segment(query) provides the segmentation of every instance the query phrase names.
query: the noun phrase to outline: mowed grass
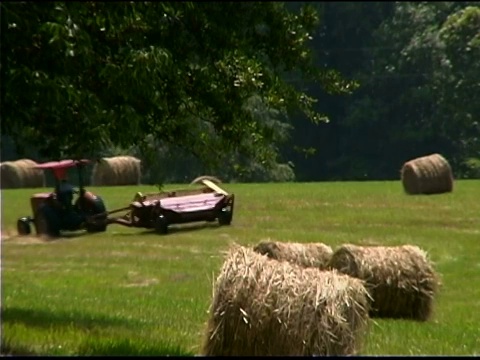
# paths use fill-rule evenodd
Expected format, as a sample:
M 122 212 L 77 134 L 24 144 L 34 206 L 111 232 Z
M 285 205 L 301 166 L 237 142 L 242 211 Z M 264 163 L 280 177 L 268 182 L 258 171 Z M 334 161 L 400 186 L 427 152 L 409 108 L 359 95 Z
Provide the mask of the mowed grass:
M 323 242 L 335 248 L 343 243 L 389 245 L 415 244 L 427 251 L 442 279 L 442 286 L 436 299 L 434 317 L 427 323 L 400 320 L 372 319 L 363 349 L 362 355 L 479 355 L 480 349 L 480 181 L 456 181 L 454 193 L 428 196 L 408 196 L 404 194 L 400 182 L 349 182 L 274 184 L 224 184 L 225 188 L 236 195 L 235 211 L 232 225 L 226 228 L 215 225 L 195 224 L 174 228 L 166 237 L 138 228 L 128 228 L 113 224 L 102 234 L 72 236 L 48 242 L 30 238 L 15 237 L 15 224 L 18 217 L 30 214 L 29 196 L 40 189 L 2 190 L 2 353 L 49 355 L 194 355 L 199 353 L 211 300 L 213 283 L 223 262 L 223 254 L 233 242 L 249 247 L 264 239 L 301 242 Z M 153 186 L 135 187 L 108 187 L 88 188 L 103 197 L 109 210 L 127 205 L 137 191 L 156 191 Z M 172 190 L 186 185 L 168 185 Z

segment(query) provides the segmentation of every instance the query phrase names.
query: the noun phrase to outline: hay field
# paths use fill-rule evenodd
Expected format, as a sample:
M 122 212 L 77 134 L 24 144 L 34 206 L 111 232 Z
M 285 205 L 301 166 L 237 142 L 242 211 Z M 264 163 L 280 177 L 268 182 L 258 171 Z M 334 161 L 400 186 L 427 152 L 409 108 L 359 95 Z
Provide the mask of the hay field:
M 236 201 L 232 226 L 219 228 L 215 225 L 186 225 L 163 237 L 144 230 L 111 225 L 104 234 L 72 236 L 49 242 L 14 236 L 16 217 L 29 214 L 29 189 L 2 190 L 2 332 L 1 353 L 51 355 L 199 355 L 212 296 L 212 285 L 222 266 L 224 252 L 234 243 L 246 246 L 254 246 L 263 240 L 308 243 L 323 243 L 335 249 L 342 244 L 373 245 L 416 245 L 428 252 L 442 281 L 431 319 L 425 322 L 387 319 L 373 319 L 360 355 L 480 355 L 480 343 L 480 299 L 480 180 L 456 180 L 455 192 L 428 196 L 407 196 L 400 181 L 382 182 L 350 182 L 291 184 L 224 184 L 224 188 L 235 193 Z M 137 191 L 148 192 L 155 191 L 155 187 L 145 186 L 88 188 L 104 198 L 109 209 L 125 206 Z

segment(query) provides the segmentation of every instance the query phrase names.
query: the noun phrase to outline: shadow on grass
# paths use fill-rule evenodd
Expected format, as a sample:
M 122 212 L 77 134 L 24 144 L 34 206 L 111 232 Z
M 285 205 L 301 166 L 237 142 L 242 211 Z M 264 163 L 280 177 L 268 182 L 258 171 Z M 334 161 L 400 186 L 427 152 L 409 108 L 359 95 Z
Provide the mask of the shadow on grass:
M 127 329 L 138 328 L 141 324 L 136 321 L 98 315 L 94 316 L 77 312 L 71 313 L 26 309 L 12 307 L 1 310 L 2 325 L 17 323 L 21 323 L 28 327 L 35 327 L 50 331 L 62 330 L 57 328 L 68 327 L 72 326 L 88 334 L 89 330 L 101 327 L 123 327 Z M 81 343 L 78 348 L 68 350 L 80 356 L 109 356 L 114 355 L 123 356 L 127 355 L 148 356 L 193 356 L 194 354 L 177 345 L 161 342 L 153 342 L 149 339 L 133 338 L 121 338 L 95 335 L 87 335 L 86 340 Z M 14 339 L 2 333 L 0 356 L 17 356 L 48 355 L 50 354 L 39 354 L 25 343 L 19 343 Z
M 35 327 L 47 330 L 53 328 L 74 327 L 81 331 L 87 331 L 96 328 L 122 327 L 128 329 L 140 326 L 140 322 L 118 318 L 99 315 L 90 315 L 85 313 L 75 312 L 57 312 L 34 309 L 27 309 L 11 307 L 1 310 L 1 315 L 2 325 L 18 323 L 24 324 L 27 327 Z M 87 344 L 81 345 L 81 349 L 74 351 L 80 355 L 151 355 L 155 354 L 188 355 L 187 352 L 175 347 L 151 347 L 144 345 L 141 346 L 133 342 L 118 341 L 110 339 L 99 339 L 95 337 L 95 340 L 89 340 Z M 0 356 L 8 355 L 13 356 L 44 355 L 46 354 L 38 354 L 27 345 L 18 343 L 2 334 Z
M 77 231 L 62 231 L 59 237 L 52 237 L 44 235 L 35 235 L 35 234 L 24 236 L 18 235 L 14 237 L 18 239 L 27 238 L 36 238 L 39 240 L 46 242 L 59 242 L 83 237 L 91 234 L 84 230 L 81 230 Z
M 19 345 L 15 345 L 13 344 L 7 339 L 2 336 L 1 341 L 1 345 L 0 356 L 33 356 L 38 355 L 27 347 L 28 346 Z
M 90 338 L 81 344 L 78 349 L 77 354 L 81 356 L 155 356 L 194 356 L 194 354 L 183 349 L 179 346 L 161 342 L 152 344 L 150 341 L 137 339 L 96 339 Z
M 5 240 L 18 242 L 33 241 L 46 243 L 53 242 L 58 242 L 71 240 L 82 237 L 90 234 L 85 231 L 79 231 L 77 232 L 62 232 L 59 237 L 52 237 L 45 235 L 38 235 L 34 233 L 27 235 L 18 235 L 18 234 L 11 236 L 5 238 Z
M 79 238 L 89 235 L 91 235 L 92 234 L 85 231 L 79 231 L 77 232 L 62 232 L 61 236 L 57 238 L 53 238 L 52 240 L 59 240 L 59 241 L 63 240 L 67 240 Z
M 182 348 L 179 346 L 166 343 L 156 343 L 152 344 L 149 340 L 113 338 L 108 337 L 104 338 L 91 336 L 81 343 L 77 349 L 69 349 L 77 356 L 194 356 L 195 354 Z M 15 341 L 2 335 L 1 344 L 1 349 L 0 356 L 27 356 L 50 355 L 52 354 L 41 354 L 37 353 L 27 345 L 21 344 L 16 344 Z
M 1 308 L 1 316 L 2 324 L 12 323 L 23 323 L 25 326 L 43 328 L 47 329 L 53 326 L 63 327 L 66 326 L 73 326 L 82 330 L 87 330 L 92 328 L 105 327 L 129 327 L 141 324 L 135 321 L 123 319 L 124 318 L 109 317 L 101 315 L 92 315 L 87 313 L 73 312 L 67 312 L 50 311 L 35 309 L 28 309 L 13 307 Z
M 197 222 L 199 223 L 183 224 L 173 224 L 169 226 L 167 235 L 158 235 L 161 236 L 168 236 L 169 234 L 180 233 L 186 233 L 194 231 L 199 231 L 209 229 L 217 229 L 225 227 L 220 225 L 216 222 Z M 138 228 L 139 230 L 138 232 L 126 233 L 118 233 L 114 236 L 130 236 L 145 235 L 149 235 L 156 234 L 155 230 L 152 229 Z M 121 225 L 114 225 L 117 226 L 123 226 Z

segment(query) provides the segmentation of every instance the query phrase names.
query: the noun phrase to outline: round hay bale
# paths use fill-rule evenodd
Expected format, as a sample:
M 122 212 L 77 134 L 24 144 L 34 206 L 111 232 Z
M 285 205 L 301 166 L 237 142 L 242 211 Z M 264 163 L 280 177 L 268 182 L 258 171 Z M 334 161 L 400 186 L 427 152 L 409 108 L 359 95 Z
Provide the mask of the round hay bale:
M 382 318 L 403 318 L 424 321 L 428 320 L 432 313 L 434 297 L 438 289 L 439 280 L 426 253 L 418 247 L 410 245 L 396 246 L 359 246 L 347 244 L 340 247 L 333 254 L 329 264 L 330 268 L 335 269 L 345 274 L 364 280 L 372 300 L 370 316 Z
M 322 243 L 289 243 L 270 241 L 262 241 L 254 247 L 253 250 L 258 253 L 279 261 L 287 261 L 293 264 L 305 267 L 313 267 L 321 269 L 326 269 L 333 252 L 331 247 Z
M 190 185 L 202 183 L 202 180 L 209 180 L 218 185 L 218 184 L 222 184 L 222 181 L 218 178 L 214 176 L 208 175 L 202 175 L 204 176 L 200 176 L 191 181 Z
M 91 184 L 93 186 L 112 186 L 135 185 L 140 185 L 141 169 L 141 162 L 139 159 L 132 156 L 118 156 L 116 157 L 105 157 L 99 160 L 94 166 L 92 171 Z
M 202 348 L 202 355 L 211 356 L 285 356 L 344 355 L 355 354 L 359 352 L 368 323 L 368 294 L 361 280 L 347 276 L 335 271 L 323 271 L 313 268 L 305 268 L 288 263 L 275 261 L 244 247 L 233 247 L 228 254 L 214 285 L 212 301 L 205 339 Z
M 0 166 L 0 172 L 1 176 L 0 183 L 2 189 L 15 188 L 36 188 L 45 187 L 45 173 L 40 169 L 33 168 L 38 164 L 34 161 L 29 159 L 21 159 L 16 161 L 12 161 L 2 162 Z
M 414 159 L 409 161 L 404 164 L 401 170 L 401 178 L 404 190 L 408 194 L 412 195 L 421 194 L 436 194 L 452 192 L 453 188 L 453 176 L 451 166 L 445 158 L 439 154 L 432 154 L 430 155 Z

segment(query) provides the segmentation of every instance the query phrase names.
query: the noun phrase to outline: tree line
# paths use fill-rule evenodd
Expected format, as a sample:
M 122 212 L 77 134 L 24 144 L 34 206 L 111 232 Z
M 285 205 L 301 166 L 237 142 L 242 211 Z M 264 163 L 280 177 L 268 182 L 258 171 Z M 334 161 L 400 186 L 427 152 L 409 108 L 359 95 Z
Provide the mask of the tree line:
M 130 154 L 140 157 L 148 167 L 148 181 L 181 181 L 209 172 L 232 181 L 273 181 L 368 180 L 398 179 L 400 166 L 412 158 L 438 151 L 449 160 L 457 177 L 474 178 L 480 175 L 480 44 L 480 6 L 475 2 L 150 2 L 2 2 L 1 7 L 1 34 L 2 158 L 27 154 L 43 159 Z

